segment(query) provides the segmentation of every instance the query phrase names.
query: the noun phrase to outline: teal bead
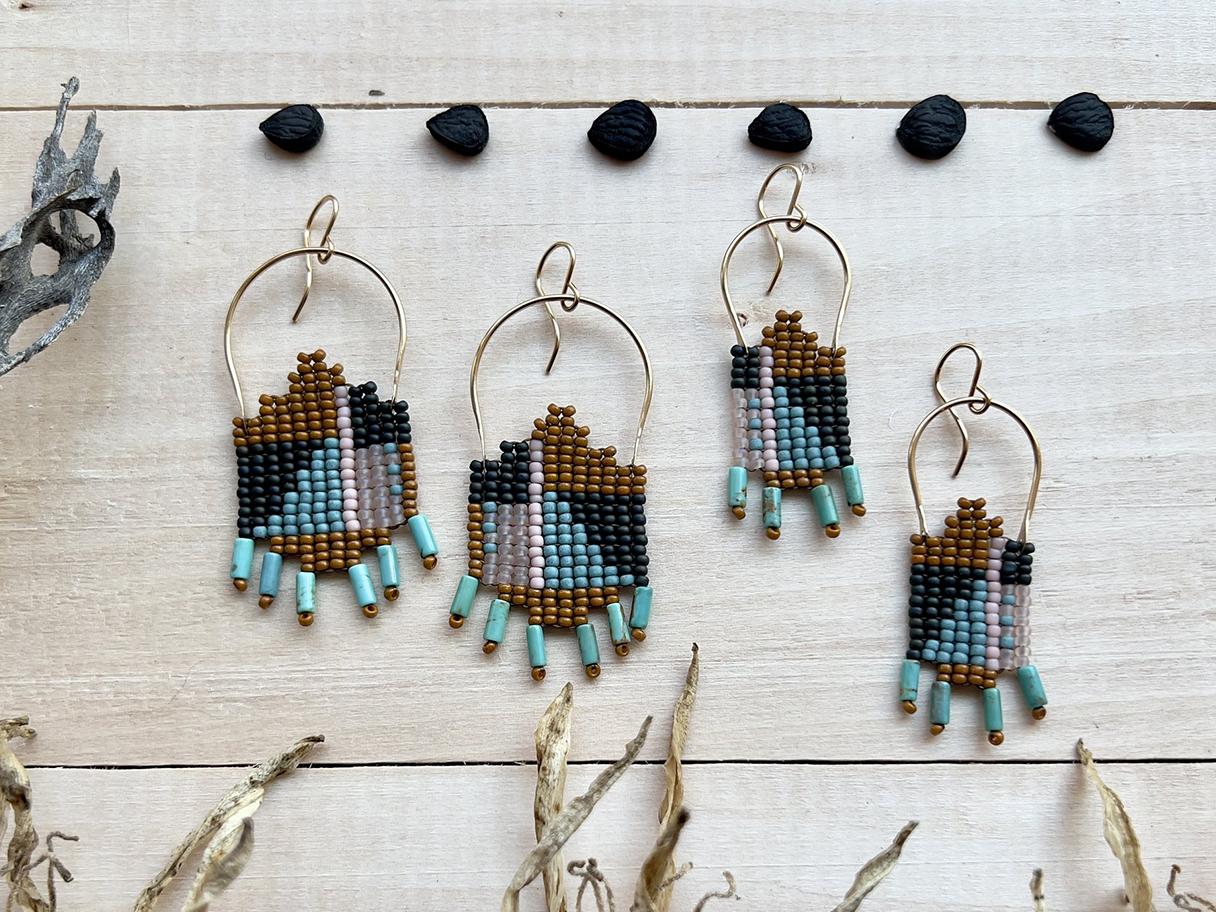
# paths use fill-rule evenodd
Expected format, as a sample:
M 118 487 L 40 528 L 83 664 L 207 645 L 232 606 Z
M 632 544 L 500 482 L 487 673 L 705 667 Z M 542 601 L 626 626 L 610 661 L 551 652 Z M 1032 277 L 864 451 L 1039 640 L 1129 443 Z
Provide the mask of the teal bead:
M 296 609 L 298 614 L 310 614 L 315 612 L 315 594 L 316 578 L 313 572 L 300 571 L 296 575 Z
M 649 623 L 652 607 L 653 591 L 650 586 L 636 588 L 635 590 L 630 621 L 630 626 L 634 629 L 645 630 Z
M 527 642 L 530 665 L 534 668 L 543 668 L 546 664 L 545 644 L 543 627 L 538 624 L 529 624 L 527 631 Z
M 504 641 L 510 605 L 505 601 L 496 598 L 491 603 L 484 633 L 484 639 L 488 642 L 500 644 Z
M 589 622 L 575 627 L 581 656 L 584 666 L 599 665 L 600 657 L 598 643 L 593 626 Z
M 398 555 L 395 546 L 390 544 L 378 546 L 377 550 L 382 588 L 387 589 L 391 587 L 396 588 L 400 586 L 400 579 Z
M 821 524 L 825 527 L 838 524 L 839 518 L 831 489 L 825 484 L 821 484 L 812 488 L 812 500 Z
M 359 606 L 365 607 L 376 604 L 376 596 L 367 567 L 360 563 L 349 568 L 348 575 Z
M 766 529 L 781 529 L 781 514 L 782 492 L 780 488 L 766 486 L 763 490 L 762 500 L 763 506 L 763 521 Z
M 1026 703 L 1032 709 L 1039 709 L 1048 703 L 1044 687 L 1037 669 L 1034 665 L 1027 665 L 1018 668 L 1016 673 L 1020 688 Z
M 231 579 L 247 580 L 251 576 L 255 544 L 253 539 L 242 538 L 238 537 L 234 540 L 230 571 Z
M 629 638 L 626 628 L 622 606 L 617 601 L 608 605 L 606 609 L 609 622 L 610 638 L 614 645 L 619 645 L 628 642 Z
M 918 693 L 920 663 L 910 659 L 905 659 L 902 663 L 900 677 L 900 700 L 916 702 Z
M 438 551 L 437 545 L 428 521 L 424 515 L 418 514 L 409 519 L 408 525 L 420 553 L 423 558 L 437 555 Z
M 450 609 L 450 614 L 457 617 L 466 618 L 470 617 L 472 605 L 478 588 L 478 579 L 465 574 L 459 581 Z
M 263 557 L 259 582 L 259 594 L 274 597 L 278 595 L 280 584 L 280 578 L 283 562 L 282 555 L 269 550 Z
M 932 724 L 945 726 L 949 724 L 950 714 L 951 686 L 949 682 L 941 681 L 935 681 L 931 689 L 930 712 L 930 720 Z
M 848 465 L 841 468 L 841 474 L 844 484 L 845 494 L 847 503 L 851 505 L 864 504 L 864 496 L 859 471 L 856 465 Z
M 404 486 L 399 484 L 395 484 L 390 486 L 389 490 L 391 495 L 396 496 L 401 496 L 404 491 Z
M 999 689 L 995 687 L 983 689 L 983 706 L 986 731 L 993 732 L 1003 731 L 1003 716 Z
M 735 508 L 745 509 L 747 502 L 747 470 L 741 466 L 731 466 L 728 471 L 728 503 L 730 507 Z

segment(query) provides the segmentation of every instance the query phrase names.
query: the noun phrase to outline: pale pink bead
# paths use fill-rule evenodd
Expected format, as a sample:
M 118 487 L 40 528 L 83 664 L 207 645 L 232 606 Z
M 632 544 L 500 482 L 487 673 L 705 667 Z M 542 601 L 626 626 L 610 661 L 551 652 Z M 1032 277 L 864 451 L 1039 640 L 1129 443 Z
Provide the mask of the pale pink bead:
M 995 570 L 986 570 L 985 573 L 985 579 L 990 582 L 996 581 L 1000 581 L 1000 575 L 999 571 Z
M 529 495 L 539 495 L 543 493 L 543 484 L 537 483 L 530 483 L 527 490 Z
M 529 546 L 543 547 L 544 543 L 544 539 L 543 535 L 531 535 L 529 538 Z
M 338 417 L 336 421 L 337 428 L 340 430 L 351 428 L 351 419 L 348 417 Z
M 1000 670 L 1000 662 L 996 659 L 986 659 L 985 664 L 985 669 L 991 671 L 996 671 Z
M 775 459 L 765 459 L 764 468 L 767 471 L 779 471 L 779 460 Z
M 537 575 L 529 577 L 529 587 L 533 589 L 544 589 L 544 579 L 543 575 Z
M 543 472 L 531 472 L 529 476 L 529 481 L 532 483 L 538 483 L 543 485 L 544 480 L 544 476 Z
M 543 557 L 535 557 L 529 559 L 530 566 L 536 568 L 543 568 L 545 565 L 545 561 Z
M 766 442 L 775 442 L 776 439 L 775 430 L 767 428 L 761 431 L 761 439 Z
M 357 511 L 353 509 L 342 510 L 342 518 L 344 522 L 348 522 L 357 520 Z
M 771 409 L 775 408 L 775 399 L 769 395 L 761 399 L 761 409 Z
M 999 556 L 1008 541 L 1008 537 L 999 537 L 991 541 L 991 547 L 997 551 Z
M 762 418 L 762 429 L 771 430 L 769 429 L 775 430 L 777 426 L 776 419 L 771 417 Z
M 349 532 L 356 532 L 361 531 L 361 525 L 357 518 L 349 521 L 345 522 L 345 530 Z
M 341 458 L 339 462 L 339 469 L 355 469 L 355 460 L 351 457 L 347 456 Z
M 527 553 L 530 558 L 543 557 L 543 547 L 539 546 L 529 546 Z
M 763 367 L 760 368 L 758 376 L 763 379 L 769 379 L 773 377 L 773 370 L 771 366 Z
M 760 364 L 761 368 L 772 368 L 775 362 L 774 357 L 770 354 L 768 355 L 761 355 L 760 360 Z
M 339 445 L 341 450 L 354 451 L 354 442 L 352 437 L 341 436 L 339 440 Z
M 985 600 L 986 602 L 995 603 L 999 603 L 1001 594 L 999 590 L 991 589 L 986 593 Z
M 989 611 L 985 613 L 985 623 L 989 625 L 999 624 L 999 614 L 994 611 Z
M 988 560 L 998 560 L 1002 557 L 1002 552 L 994 548 L 990 548 L 987 553 Z
M 356 471 L 352 468 L 340 469 L 340 478 L 343 480 L 354 480 L 356 476 Z
M 986 627 L 986 634 L 990 637 L 999 637 L 1001 630 L 999 623 L 990 623 Z
M 351 417 L 351 411 L 349 406 L 345 405 L 338 406 L 337 413 L 338 417 Z

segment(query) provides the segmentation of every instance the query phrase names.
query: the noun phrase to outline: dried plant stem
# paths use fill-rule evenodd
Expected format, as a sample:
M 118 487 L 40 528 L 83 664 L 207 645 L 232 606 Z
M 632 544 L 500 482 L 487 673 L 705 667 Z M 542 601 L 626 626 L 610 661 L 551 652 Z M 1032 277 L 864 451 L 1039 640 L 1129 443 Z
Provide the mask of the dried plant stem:
M 1152 888 L 1141 858 L 1140 845 L 1129 816 L 1119 796 L 1103 781 L 1098 772 L 1091 752 L 1078 740 L 1076 749 L 1086 774 L 1097 789 L 1102 801 L 1104 821 L 1103 832 L 1105 840 L 1120 864 L 1123 872 L 1125 894 L 1133 912 L 1153 912 Z
M 576 912 L 583 912 L 583 900 L 587 887 L 590 886 L 596 903 L 596 912 L 615 912 L 615 898 L 611 888 L 601 871 L 595 858 L 589 858 L 585 861 L 572 861 L 568 867 L 569 873 L 582 879 L 576 895 Z
M 252 847 L 251 836 L 244 825 L 262 802 L 266 786 L 281 776 L 295 769 L 305 756 L 318 744 L 324 742 L 324 735 L 314 735 L 299 740 L 288 750 L 273 757 L 256 767 L 239 783 L 229 790 L 206 817 L 171 854 L 167 863 L 142 892 L 134 907 L 134 912 L 150 912 L 162 892 L 167 888 L 191 854 L 206 841 L 216 836 L 206 854 L 187 905 L 204 901 L 197 909 L 205 909 L 207 899 L 217 880 L 228 876 L 237 862 L 241 868 Z M 232 857 L 235 852 L 239 858 L 234 862 Z
M 535 731 L 535 746 L 538 764 L 534 808 L 535 834 L 538 842 L 549 824 L 560 814 L 564 799 L 567 770 L 567 759 L 570 747 L 573 689 L 571 683 L 567 683 L 542 716 Z M 561 853 L 557 850 L 542 872 L 548 912 L 567 912 Z M 579 894 L 586 885 L 585 879 Z
M 727 890 L 707 893 L 694 907 L 693 912 L 703 912 L 703 910 L 710 900 L 717 899 L 739 899 L 735 880 L 732 874 L 728 871 L 723 871 L 722 874 L 727 886 Z
M 1200 896 L 1190 893 L 1181 893 L 1176 891 L 1176 879 L 1182 869 L 1178 864 L 1171 865 L 1171 871 L 1166 890 L 1176 906 L 1186 912 L 1216 912 L 1216 905 Z
M 846 896 L 832 912 L 855 912 L 864 900 L 890 872 L 898 862 L 904 844 L 918 825 L 918 821 L 909 821 L 898 833 L 889 847 L 866 863 L 858 873 Z
M 59 868 L 52 864 L 49 873 L 49 899 L 43 898 L 33 880 L 32 871 L 54 853 L 49 840 L 47 854 L 38 860 L 33 858 L 40 842 L 32 820 L 30 785 L 27 772 L 8 745 L 8 740 L 16 738 L 30 739 L 35 735 L 26 716 L 0 720 L 0 841 L 8 830 L 8 816 L 11 809 L 13 820 L 13 831 L 6 853 L 6 862 L 2 870 L 8 890 L 4 912 L 55 912 L 55 902 L 53 877 Z
M 654 846 L 642 866 L 630 912 L 658 912 L 658 897 L 665 893 L 670 896 L 675 873 L 673 859 L 674 851 L 680 835 L 690 816 L 688 811 L 681 808 L 662 828 Z M 671 877 L 667 877 L 670 869 Z
M 627 744 L 624 755 L 600 773 L 585 793 L 572 800 L 546 828 L 536 847 L 525 857 L 504 894 L 501 906 L 502 912 L 518 912 L 520 892 L 540 874 L 550 861 L 586 819 L 595 805 L 633 762 L 644 745 L 652 720 L 648 715 L 644 721 L 636 737 Z
M 1030 883 L 1030 888 L 1032 895 L 1033 908 L 1034 912 L 1045 912 L 1045 898 L 1042 887 L 1043 879 L 1043 873 L 1042 869 L 1034 869 Z

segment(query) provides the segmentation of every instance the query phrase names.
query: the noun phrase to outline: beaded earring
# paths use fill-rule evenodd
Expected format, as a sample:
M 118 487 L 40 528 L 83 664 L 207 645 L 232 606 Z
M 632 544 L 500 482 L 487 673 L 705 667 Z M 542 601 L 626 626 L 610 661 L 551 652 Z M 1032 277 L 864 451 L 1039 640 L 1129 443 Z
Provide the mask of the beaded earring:
M 725 250 L 720 272 L 721 293 L 737 339 L 731 350 L 731 383 L 734 405 L 736 463 L 728 469 L 727 501 L 737 519 L 746 514 L 748 471 L 763 474 L 763 521 L 767 537 L 774 540 L 781 536 L 783 491 L 806 488 L 827 537 L 836 538 L 841 530 L 835 499 L 825 480 L 826 472 L 839 470 L 847 501 L 856 516 L 866 514 L 859 472 L 852 455 L 845 370 L 845 348 L 838 342 L 851 291 L 851 271 L 846 252 L 832 233 L 808 219 L 798 201 L 803 181 L 803 169 L 786 162 L 768 173 L 756 201 L 760 218 L 741 231 Z M 748 345 L 742 331 L 747 318 L 735 310 L 728 284 L 730 262 L 741 241 L 760 228 L 769 233 L 778 259 L 766 294 L 772 293 L 784 266 L 784 249 L 775 229 L 780 224 L 793 234 L 808 227 L 828 241 L 843 267 L 844 284 L 830 346 L 818 345 L 818 334 L 802 326 L 802 311 L 776 311 L 774 323 L 763 327 L 760 345 Z M 763 199 L 772 180 L 783 170 L 794 174 L 795 186 L 786 215 L 767 216 Z
M 964 341 L 950 348 L 936 366 L 935 385 L 941 404 L 924 417 L 912 435 L 908 451 L 908 475 L 919 520 L 919 532 L 911 536 L 909 619 L 909 646 L 901 668 L 900 697 L 905 712 L 915 713 L 921 662 L 936 664 L 937 674 L 930 693 L 931 733 L 940 734 L 949 723 L 952 686 L 971 685 L 982 690 L 985 727 L 992 745 L 1003 743 L 1003 714 L 997 680 L 1001 673 L 1012 669 L 1034 720 L 1045 718 L 1047 698 L 1037 668 L 1031 663 L 1029 615 L 1034 545 L 1029 540 L 1029 528 L 1042 473 L 1042 452 L 1033 431 L 1019 413 L 992 398 L 979 383 L 983 359 L 975 345 Z M 951 477 L 957 476 L 969 452 L 968 432 L 954 409 L 964 406 L 975 416 L 994 409 L 1012 418 L 1027 436 L 1033 452 L 1033 474 L 1021 525 L 1016 537 L 1006 535 L 1001 516 L 988 517 L 985 499 L 959 498 L 956 511 L 946 517 L 941 535 L 929 534 L 915 463 L 918 444 L 926 428 L 942 413 L 950 414 L 962 437 L 962 452 Z M 971 351 L 977 362 L 967 396 L 947 400 L 941 389 L 940 374 L 947 359 L 960 348 Z
M 241 414 L 232 421 L 237 464 L 238 536 L 234 542 L 230 575 L 237 590 L 245 591 L 251 576 L 256 542 L 265 541 L 269 548 L 262 560 L 258 587 L 260 608 L 268 608 L 278 594 L 284 557 L 298 557 L 301 566 L 295 577 L 297 621 L 304 627 L 314 622 L 316 573 L 346 570 L 356 601 L 368 618 L 378 615 L 377 595 L 361 553 L 375 550 L 384 594 L 389 601 L 398 599 L 401 583 L 397 553 L 390 536 L 394 529 L 408 524 L 426 569 L 436 566 L 438 549 L 427 518 L 419 512 L 408 403 L 397 399 L 406 335 L 404 312 L 399 296 L 383 273 L 366 259 L 336 248 L 330 236 L 338 215 L 338 201 L 328 194 L 317 203 L 308 219 L 303 246 L 277 254 L 255 269 L 241 284 L 229 305 L 224 330 L 224 352 Z M 308 299 L 313 280 L 313 257 L 323 265 L 335 257 L 356 263 L 372 273 L 392 299 L 398 321 L 398 343 L 391 396 L 380 399 L 375 382 L 348 384 L 341 363 L 327 363 L 324 349 L 297 355 L 285 395 L 261 394 L 257 415 L 247 416 L 231 348 L 232 320 L 244 293 L 258 277 L 280 261 L 305 256 L 307 275 L 304 294 L 291 320 L 295 323 Z M 319 244 L 313 246 L 311 236 L 316 217 L 327 203 L 332 209 Z
M 645 508 L 646 467 L 636 462 L 654 387 L 648 353 L 632 327 L 613 310 L 582 295 L 570 280 L 575 259 L 571 246 L 561 241 L 547 250 L 537 271 L 537 296 L 511 308 L 488 329 L 477 348 L 470 374 L 470 399 L 483 454 L 471 462 L 468 504 L 468 573 L 460 580 L 450 610 L 449 625 L 459 629 L 469 616 L 479 584 L 495 590 L 484 632 L 483 652 L 490 654 L 504 641 L 510 608 L 523 607 L 528 610 L 527 649 L 534 680 L 543 680 L 546 666 L 545 627 L 573 627 L 587 676 L 596 678 L 601 670 L 599 648 L 590 610 L 604 609 L 616 654 L 627 656 L 631 637 L 642 642 L 650 619 L 653 593 L 649 584 Z M 540 304 L 548 310 L 554 329 L 554 348 L 545 373 L 551 369 L 561 346 L 553 303 L 569 314 L 581 307 L 605 313 L 626 331 L 643 359 L 645 387 L 631 463 L 618 463 L 615 446 L 592 447 L 590 428 L 576 424 L 574 406 L 550 404 L 523 440 L 502 440 L 497 457 L 488 459 L 477 385 L 481 359 L 493 335 L 514 315 Z M 548 256 L 560 247 L 571 255 L 562 294 L 545 294 L 539 277 Z M 628 621 L 622 606 L 622 589 L 635 588 Z

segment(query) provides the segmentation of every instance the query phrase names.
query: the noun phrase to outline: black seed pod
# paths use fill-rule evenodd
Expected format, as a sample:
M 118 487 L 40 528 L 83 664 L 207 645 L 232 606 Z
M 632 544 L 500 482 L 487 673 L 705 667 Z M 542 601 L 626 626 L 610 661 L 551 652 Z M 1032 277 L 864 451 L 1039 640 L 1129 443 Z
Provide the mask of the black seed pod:
M 1071 96 L 1058 103 L 1050 114 L 1047 124 L 1049 129 L 1067 144 L 1082 151 L 1095 152 L 1103 148 L 1113 135 L 1114 123 L 1112 109 L 1094 93 L 1082 92 Z
M 783 152 L 797 152 L 806 149 L 812 141 L 812 132 L 808 117 L 801 109 L 785 103 L 778 103 L 766 106 L 748 127 L 748 135 L 751 142 L 762 148 Z
M 468 156 L 476 155 L 484 149 L 489 140 L 489 129 L 487 120 L 482 109 L 474 105 L 458 105 L 435 115 L 426 122 L 426 126 L 431 134 L 440 144 L 460 154 Z
M 897 139 L 907 152 L 925 159 L 940 159 L 954 149 L 962 139 L 966 129 L 966 114 L 961 105 L 951 97 L 939 94 L 925 99 L 912 107 L 903 117 L 896 131 Z
M 297 104 L 282 109 L 269 117 L 259 125 L 259 129 L 273 144 L 289 152 L 302 153 L 314 147 L 320 141 L 324 128 L 324 123 L 320 113 L 313 105 Z
M 598 116 L 588 131 L 588 137 L 593 146 L 607 156 L 624 161 L 632 161 L 643 155 L 654 141 L 657 131 L 657 124 L 654 114 L 648 106 L 638 100 L 626 100 L 616 104 Z

